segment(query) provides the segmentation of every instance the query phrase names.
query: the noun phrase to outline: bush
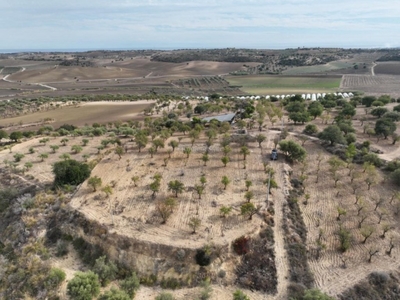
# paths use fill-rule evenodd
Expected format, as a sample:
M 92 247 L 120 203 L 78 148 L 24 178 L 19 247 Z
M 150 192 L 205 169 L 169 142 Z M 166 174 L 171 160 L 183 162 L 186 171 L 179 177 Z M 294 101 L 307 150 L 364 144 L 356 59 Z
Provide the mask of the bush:
M 304 300 L 333 300 L 335 299 L 329 296 L 317 289 L 308 289 L 310 290 L 305 290 L 304 295 L 299 299 Z
M 162 293 L 158 295 L 155 299 L 156 300 L 173 300 L 175 299 L 172 294 L 166 292 L 162 292 Z
M 9 206 L 11 202 L 11 200 L 15 198 L 18 194 L 18 192 L 16 189 L 12 188 L 5 188 L 1 190 L 0 191 L 0 213 L 4 212 Z
M 399 186 L 400 186 L 400 169 L 396 169 L 395 171 L 391 173 L 391 177 L 395 184 Z
M 136 291 L 139 289 L 140 285 L 140 281 L 136 274 L 136 273 L 133 272 L 132 275 L 125 279 L 120 283 L 121 289 L 127 293 L 131 298 L 134 298 Z
M 346 135 L 345 138 L 348 145 L 352 143 L 355 143 L 356 141 L 356 136 L 354 134 L 350 133 Z
M 67 255 L 69 251 L 68 248 L 68 242 L 63 240 L 58 240 L 56 246 L 56 255 L 57 257 L 61 257 Z
M 233 294 L 233 300 L 250 300 L 250 298 L 240 290 L 236 290 Z
M 178 279 L 171 277 L 173 278 L 162 279 L 161 283 L 160 284 L 163 289 L 170 289 L 174 290 L 178 288 L 180 288 L 181 285 Z
M 79 237 L 73 240 L 73 246 L 74 248 L 78 253 L 82 261 L 86 264 L 93 266 L 96 260 L 100 257 L 104 255 L 104 251 L 97 245 L 92 245 L 86 242 L 83 238 Z
M 77 300 L 90 300 L 97 296 L 100 292 L 100 285 L 97 274 L 96 274 L 91 271 L 86 272 L 77 272 L 74 278 L 68 282 L 67 289 L 67 293 L 72 299 Z
M 377 154 L 373 153 L 369 153 L 365 155 L 364 155 L 363 159 L 364 161 L 374 165 L 379 168 L 380 167 L 383 165 L 383 161 L 379 158 Z
M 131 300 L 132 298 L 126 292 L 119 290 L 115 288 L 112 288 L 108 291 L 107 291 L 98 298 L 98 300 Z
M 56 268 L 52 268 L 49 273 L 45 282 L 45 287 L 49 290 L 53 290 L 59 287 L 64 280 L 65 280 L 66 276 L 65 272 L 63 270 Z
M 72 185 L 78 185 L 86 180 L 90 175 L 90 170 L 87 164 L 79 162 L 75 160 L 66 160 L 64 161 L 56 162 L 53 166 L 53 172 L 55 175 L 54 184 L 55 186 Z
M 242 236 L 238 238 L 233 242 L 233 248 L 235 252 L 239 255 L 243 255 L 248 253 L 249 249 L 249 244 L 250 238 L 243 236 Z
M 211 257 L 209 253 L 203 249 L 198 249 L 195 257 L 197 264 L 201 266 L 208 266 L 211 262 Z
M 386 167 L 386 170 L 390 171 L 391 172 L 392 172 L 400 168 L 400 160 L 395 160 L 388 162 L 388 163 Z
M 304 128 L 303 133 L 310 135 L 312 135 L 318 133 L 318 130 L 316 125 L 314 124 L 308 124 L 305 126 L 305 130 Z
M 107 260 L 106 256 L 102 256 L 97 259 L 96 260 L 94 265 L 93 270 L 98 276 L 100 282 L 102 286 L 106 286 L 109 282 L 115 279 L 118 270 L 115 264 Z

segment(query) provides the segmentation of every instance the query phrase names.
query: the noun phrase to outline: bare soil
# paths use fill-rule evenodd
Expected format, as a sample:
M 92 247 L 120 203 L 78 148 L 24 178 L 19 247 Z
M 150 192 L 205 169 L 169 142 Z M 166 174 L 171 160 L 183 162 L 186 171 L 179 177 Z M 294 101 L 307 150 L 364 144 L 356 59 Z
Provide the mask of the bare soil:
M 125 121 L 145 118 L 142 111 L 155 102 L 153 101 L 140 101 L 130 102 L 126 101 L 120 102 L 108 102 L 105 101 L 101 102 L 82 103 L 78 105 L 73 105 L 65 107 L 55 108 L 27 115 L 11 118 L 4 119 L 0 120 L 0 126 L 6 127 L 4 129 L 9 131 L 24 130 L 36 130 L 43 126 L 43 121 L 48 118 L 54 120 L 49 124 L 55 128 L 57 128 L 64 124 L 71 124 L 77 126 L 90 125 L 96 122 L 103 124 L 116 121 Z

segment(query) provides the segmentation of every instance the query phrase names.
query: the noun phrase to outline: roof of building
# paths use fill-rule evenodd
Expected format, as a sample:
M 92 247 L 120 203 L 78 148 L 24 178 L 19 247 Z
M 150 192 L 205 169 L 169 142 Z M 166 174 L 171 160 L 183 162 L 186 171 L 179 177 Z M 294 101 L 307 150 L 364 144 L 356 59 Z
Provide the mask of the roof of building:
M 236 113 L 229 113 L 231 114 L 220 115 L 208 117 L 202 119 L 202 121 L 208 122 L 214 119 L 215 119 L 221 122 L 230 122 L 235 117 Z

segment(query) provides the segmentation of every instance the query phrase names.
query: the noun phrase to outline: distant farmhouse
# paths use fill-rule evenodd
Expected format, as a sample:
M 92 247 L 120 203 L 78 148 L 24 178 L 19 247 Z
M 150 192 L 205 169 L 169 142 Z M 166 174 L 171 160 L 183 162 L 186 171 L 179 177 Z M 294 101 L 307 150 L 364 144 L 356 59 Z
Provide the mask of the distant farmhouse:
M 236 113 L 230 113 L 228 114 L 220 115 L 207 117 L 202 119 L 202 122 L 208 123 L 209 122 L 212 120 L 218 120 L 220 122 L 229 122 L 231 124 L 233 122 L 236 115 Z

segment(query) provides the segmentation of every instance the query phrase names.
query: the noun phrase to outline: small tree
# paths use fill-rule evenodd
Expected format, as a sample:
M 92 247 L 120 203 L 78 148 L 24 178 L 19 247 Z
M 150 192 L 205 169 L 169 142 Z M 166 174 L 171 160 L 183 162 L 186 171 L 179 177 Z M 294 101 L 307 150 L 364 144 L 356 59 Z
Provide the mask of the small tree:
M 184 187 L 185 188 L 183 183 L 177 180 L 173 180 L 175 181 L 170 181 L 168 184 L 168 189 L 169 191 L 173 191 L 175 194 L 176 199 L 178 197 L 178 193 L 182 193 L 184 191 Z
M 97 188 L 101 186 L 102 185 L 102 181 L 100 177 L 96 176 L 92 176 L 94 177 L 90 177 L 88 181 L 88 185 L 89 185 L 93 188 L 93 192 L 96 192 Z
M 227 185 L 231 182 L 230 180 L 227 176 L 223 176 L 221 180 L 221 182 L 224 186 L 224 190 L 226 190 Z
M 111 186 L 109 185 L 104 186 L 101 190 L 103 192 L 104 192 L 107 198 L 113 193 L 113 190 Z
M 341 226 L 338 232 L 339 239 L 340 245 L 339 250 L 340 248 L 341 252 L 345 252 L 349 249 L 350 245 L 351 237 L 350 231 L 346 229 Z
M 249 191 L 249 189 L 253 184 L 251 180 L 245 180 L 246 191 Z
M 233 293 L 233 300 L 250 300 L 250 298 L 240 290 L 239 289 L 237 290 Z
M 225 156 L 221 158 L 221 161 L 224 165 L 225 168 L 230 160 L 228 156 Z
M 224 206 L 223 205 L 220 209 L 220 213 L 221 217 L 225 217 L 224 218 L 230 213 L 231 213 L 232 209 L 232 207 Z
M 224 156 L 228 156 L 229 154 L 232 150 L 230 146 L 228 145 L 224 146 L 222 149 L 222 153 L 223 151 Z
M 154 147 L 150 147 L 148 150 L 149 154 L 150 152 L 151 157 L 152 159 L 155 152 L 156 154 L 156 151 Z
M 131 179 L 134 184 L 134 187 L 137 187 L 137 183 L 139 182 L 140 178 L 139 176 L 133 176 Z
M 115 154 L 117 154 L 119 158 L 119 160 L 121 159 L 122 155 L 125 151 L 123 147 L 121 146 L 117 146 L 115 149 Z
M 337 213 L 338 213 L 337 217 L 337 221 L 340 221 L 340 219 L 343 214 L 344 217 L 347 213 L 347 212 L 344 208 L 340 207 L 337 207 Z
M 188 226 L 189 224 L 189 227 L 193 230 L 192 233 L 195 234 L 197 229 L 198 229 L 198 226 L 199 228 L 201 224 L 201 220 L 199 218 L 193 217 L 189 220 Z
M 56 152 L 59 148 L 59 146 L 57 145 L 50 145 L 51 150 L 52 148 L 53 153 L 57 153 Z
M 207 180 L 205 176 L 205 175 L 202 175 L 200 178 L 200 182 L 204 187 L 207 182 Z
M 172 149 L 172 152 L 174 152 L 176 147 L 178 147 L 179 143 L 179 142 L 175 140 L 171 140 L 168 144 Z
M 23 159 L 25 156 L 25 155 L 21 153 L 16 153 L 12 156 L 14 157 L 14 161 L 16 162 L 20 162 L 22 158 Z
M 266 136 L 262 134 L 259 134 L 256 136 L 256 140 L 259 145 L 259 148 L 263 147 L 262 146 L 261 144 L 266 140 Z
M 372 259 L 372 257 L 378 253 L 379 251 L 378 249 L 374 248 L 370 248 L 368 251 L 368 262 L 371 263 Z
M 249 201 L 250 203 L 251 199 L 255 198 L 254 197 L 254 193 L 251 191 L 246 191 L 245 196 L 244 196 L 248 203 Z
M 66 138 L 62 138 L 60 142 L 63 146 L 66 146 L 69 141 L 70 140 Z
M 80 153 L 83 149 L 81 146 L 77 145 L 73 145 L 71 148 L 71 151 L 75 154 Z
M 202 161 L 204 162 L 204 166 L 206 166 L 208 161 L 209 161 L 209 155 L 206 153 L 204 153 L 202 157 Z
M 89 140 L 87 139 L 82 139 L 82 144 L 84 147 L 88 145 L 87 144 L 89 143 Z
M 373 227 L 369 226 L 367 227 L 361 228 L 360 232 L 361 234 L 364 238 L 365 239 L 361 242 L 364 244 L 365 244 L 368 238 L 374 233 L 375 229 Z
M 386 236 L 386 233 L 393 228 L 388 224 L 383 224 L 381 228 L 382 228 L 382 235 L 380 236 L 383 240 Z
M 155 180 L 151 183 L 150 183 L 149 187 L 152 192 L 152 197 L 155 197 L 156 193 L 159 191 L 160 187 L 161 183 L 160 185 L 160 180 Z
M 254 215 L 258 212 L 259 208 L 256 208 L 253 203 L 249 202 L 247 202 L 241 206 L 241 214 L 249 217 L 249 220 L 251 220 L 253 216 Z
M 302 161 L 306 158 L 306 154 L 307 154 L 304 148 L 298 144 L 290 140 L 288 141 L 284 140 L 280 142 L 279 143 L 279 144 L 281 151 L 285 153 L 289 159 L 293 161 L 297 161 L 301 162 Z
M 194 188 L 196 191 L 199 197 L 200 200 L 201 198 L 201 197 L 204 191 L 205 187 L 202 185 L 197 185 L 197 183 L 194 187 Z
M 169 218 L 172 214 L 174 209 L 177 205 L 177 203 L 175 199 L 173 198 L 168 198 L 166 199 L 158 202 L 156 206 L 157 210 L 159 213 L 162 219 L 162 224 L 165 224 Z
M 190 155 L 192 151 L 193 150 L 189 147 L 185 147 L 183 151 L 184 155 L 185 153 L 188 159 Z
M 246 160 L 247 155 L 251 154 L 250 153 L 250 152 L 247 146 L 242 146 L 240 150 L 240 153 L 243 154 L 243 160 Z
M 33 166 L 32 162 L 26 162 L 24 165 L 24 166 L 27 172 L 28 171 L 33 167 Z
M 153 146 L 155 150 L 155 151 L 157 154 L 158 148 L 164 148 L 165 146 L 164 141 L 162 139 L 158 138 L 158 139 L 153 140 Z
M 90 300 L 97 296 L 100 292 L 100 284 L 98 279 L 98 275 L 91 271 L 89 271 L 84 273 L 80 272 L 76 273 L 74 278 L 69 281 L 67 285 L 67 293 L 72 299 L 81 300 Z
M 40 157 L 42 162 L 46 159 L 48 158 L 48 154 L 46 153 L 42 153 L 39 155 L 39 159 Z

